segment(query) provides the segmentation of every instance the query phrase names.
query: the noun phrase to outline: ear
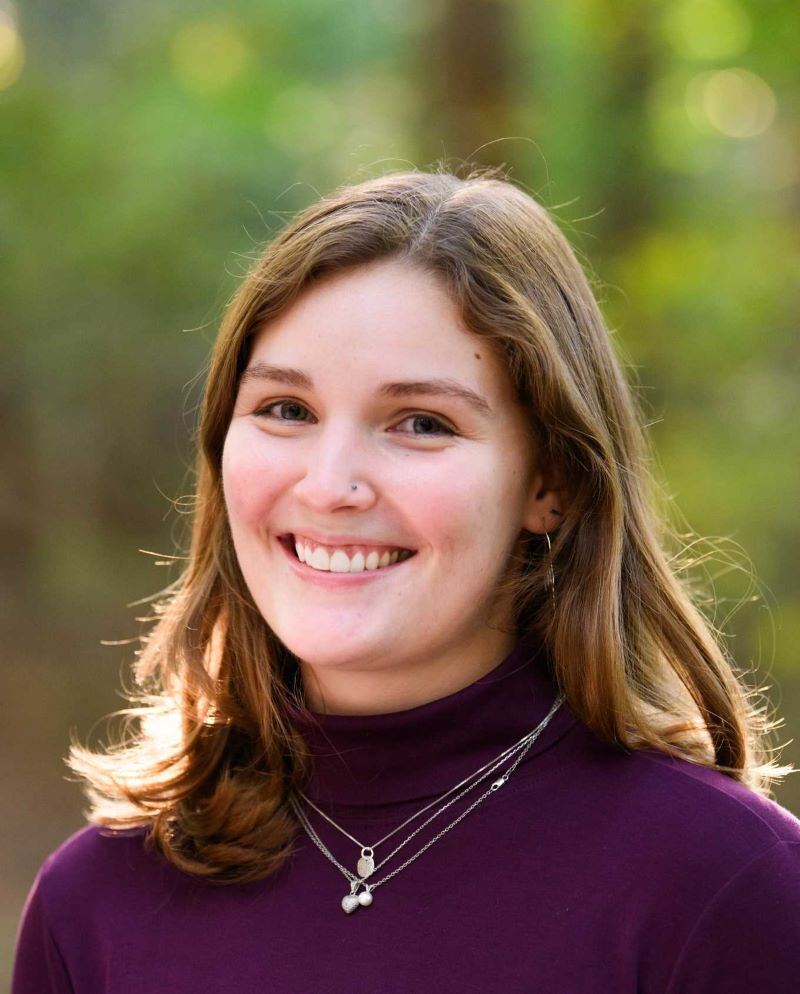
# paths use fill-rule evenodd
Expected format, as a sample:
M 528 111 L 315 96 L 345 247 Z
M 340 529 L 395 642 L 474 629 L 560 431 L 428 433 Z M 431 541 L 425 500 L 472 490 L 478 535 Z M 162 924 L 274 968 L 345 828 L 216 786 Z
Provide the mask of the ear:
M 565 500 L 565 489 L 558 487 L 555 481 L 548 483 L 541 474 L 534 474 L 531 481 L 522 525 L 527 531 L 538 534 L 542 534 L 553 531 L 558 528 L 566 509 Z

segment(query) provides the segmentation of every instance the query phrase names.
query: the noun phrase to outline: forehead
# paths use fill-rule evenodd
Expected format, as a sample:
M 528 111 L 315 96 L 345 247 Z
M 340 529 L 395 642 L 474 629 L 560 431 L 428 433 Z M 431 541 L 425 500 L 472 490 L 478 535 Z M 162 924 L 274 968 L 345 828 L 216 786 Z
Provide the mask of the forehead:
M 472 388 L 492 395 L 496 400 L 514 396 L 507 372 L 487 340 L 468 330 L 457 307 L 436 275 L 397 259 L 373 263 L 335 274 L 310 285 L 290 308 L 258 332 L 251 346 L 249 366 L 260 361 L 306 369 L 316 381 L 328 382 L 349 377 L 352 388 L 365 385 L 365 380 L 440 377 L 457 378 Z

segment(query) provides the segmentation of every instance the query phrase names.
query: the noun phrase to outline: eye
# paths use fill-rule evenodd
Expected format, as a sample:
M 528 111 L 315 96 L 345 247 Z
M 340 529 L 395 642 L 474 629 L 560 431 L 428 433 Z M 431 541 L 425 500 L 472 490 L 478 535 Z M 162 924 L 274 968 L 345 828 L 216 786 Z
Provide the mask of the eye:
M 439 419 L 430 414 L 412 414 L 405 418 L 396 426 L 395 430 L 410 434 L 419 437 L 441 437 L 454 436 L 456 432 Z
M 307 408 L 302 403 L 292 400 L 279 400 L 266 405 L 254 412 L 256 417 L 267 417 L 276 421 L 291 422 L 302 422 L 310 420 L 312 416 Z

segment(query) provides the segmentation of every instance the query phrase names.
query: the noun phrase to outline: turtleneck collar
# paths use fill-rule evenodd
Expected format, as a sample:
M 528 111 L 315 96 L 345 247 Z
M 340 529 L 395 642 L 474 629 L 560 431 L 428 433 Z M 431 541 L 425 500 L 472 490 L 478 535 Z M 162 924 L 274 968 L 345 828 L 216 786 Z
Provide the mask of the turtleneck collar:
M 547 715 L 557 692 L 544 654 L 521 641 L 497 667 L 460 691 L 417 707 L 394 713 L 356 716 L 323 714 L 292 708 L 288 717 L 307 742 L 313 758 L 313 773 L 305 793 L 313 800 L 327 807 L 376 809 L 440 795 L 530 732 Z M 575 720 L 563 704 L 527 754 L 525 762 L 554 742 Z

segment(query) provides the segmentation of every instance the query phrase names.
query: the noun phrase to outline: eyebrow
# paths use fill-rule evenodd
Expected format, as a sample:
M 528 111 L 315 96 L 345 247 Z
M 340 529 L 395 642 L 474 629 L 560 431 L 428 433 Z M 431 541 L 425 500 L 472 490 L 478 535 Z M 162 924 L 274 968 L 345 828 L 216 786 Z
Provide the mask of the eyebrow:
M 313 385 L 310 377 L 302 371 L 292 368 L 276 366 L 263 362 L 256 362 L 244 370 L 240 378 L 240 384 L 253 379 L 263 379 L 307 389 L 311 389 Z
M 380 395 L 398 398 L 412 396 L 442 396 L 462 400 L 484 416 L 491 416 L 492 410 L 486 399 L 477 392 L 455 380 L 447 378 L 436 378 L 427 380 L 400 381 L 383 384 L 378 391 Z M 313 389 L 313 381 L 305 372 L 294 368 L 277 366 L 263 362 L 255 362 L 242 373 L 240 383 L 252 380 L 268 380 L 306 389 Z
M 483 415 L 488 416 L 492 414 L 491 407 L 485 399 L 475 391 L 452 379 L 442 378 L 420 381 L 403 381 L 384 384 L 379 391 L 382 395 L 394 397 L 419 396 L 444 396 L 463 400 Z

